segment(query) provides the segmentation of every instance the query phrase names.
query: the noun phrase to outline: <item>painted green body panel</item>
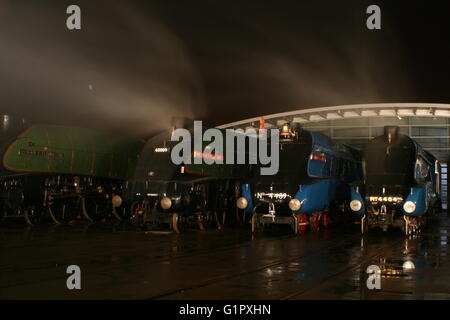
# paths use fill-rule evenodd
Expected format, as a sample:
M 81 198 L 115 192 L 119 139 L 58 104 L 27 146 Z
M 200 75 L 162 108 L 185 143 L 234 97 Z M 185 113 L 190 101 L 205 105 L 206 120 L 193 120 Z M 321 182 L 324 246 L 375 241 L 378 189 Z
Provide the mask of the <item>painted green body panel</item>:
M 141 140 L 82 128 L 51 125 L 34 125 L 22 133 L 9 147 L 3 157 L 3 164 L 6 169 L 18 172 L 47 172 L 65 174 L 85 175 L 117 179 L 127 179 L 133 174 L 136 164 L 138 155 L 143 145 Z

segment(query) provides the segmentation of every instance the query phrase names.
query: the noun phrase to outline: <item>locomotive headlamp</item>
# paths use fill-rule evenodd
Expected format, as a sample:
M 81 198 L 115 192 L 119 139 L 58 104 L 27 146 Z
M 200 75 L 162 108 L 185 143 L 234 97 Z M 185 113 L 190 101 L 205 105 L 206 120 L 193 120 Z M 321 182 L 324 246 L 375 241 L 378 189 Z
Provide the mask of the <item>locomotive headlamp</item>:
M 164 197 L 160 200 L 160 204 L 161 208 L 165 210 L 169 209 L 172 205 L 172 200 L 168 197 Z
M 415 269 L 415 265 L 412 261 L 408 260 L 404 262 L 402 267 L 403 267 L 404 270 L 411 270 Z
M 362 206 L 362 205 L 361 201 L 357 200 L 353 200 L 350 202 L 350 206 L 351 210 L 356 212 L 360 210 L 361 210 Z
M 280 133 L 281 138 L 285 138 L 285 139 L 293 137 L 292 136 L 292 134 L 289 124 L 287 124 L 287 123 L 283 125 Z
M 301 208 L 301 204 L 300 200 L 299 200 L 295 198 L 294 198 L 289 201 L 289 208 L 293 211 L 297 211 Z
M 248 204 L 248 200 L 244 197 L 241 197 L 237 199 L 236 204 L 239 209 L 243 209 L 247 208 Z
M 112 203 L 113 207 L 115 207 L 116 208 L 121 206 L 122 204 L 122 198 L 118 195 L 114 195 L 112 198 Z
M 403 208 L 405 212 L 410 214 L 414 212 L 416 209 L 416 204 L 412 201 L 406 201 L 403 207 Z

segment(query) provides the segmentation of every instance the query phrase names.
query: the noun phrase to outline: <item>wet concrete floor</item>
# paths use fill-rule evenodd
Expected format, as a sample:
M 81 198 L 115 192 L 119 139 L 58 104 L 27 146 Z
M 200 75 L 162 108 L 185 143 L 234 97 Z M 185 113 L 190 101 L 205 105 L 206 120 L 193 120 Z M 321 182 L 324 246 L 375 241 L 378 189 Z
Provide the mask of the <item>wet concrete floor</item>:
M 72 225 L 45 225 L 30 227 L 14 224 L 0 224 L 0 299 L 450 299 L 450 254 L 449 250 L 450 220 L 446 214 L 440 214 L 431 221 L 420 236 L 408 239 L 399 231 L 384 232 L 373 230 L 362 238 L 357 227 L 336 227 L 299 236 L 290 235 L 289 229 L 278 229 L 253 236 L 246 227 L 202 231 L 190 230 L 183 235 L 146 233 L 126 224 L 101 223 L 97 224 L 76 223 Z M 78 265 L 81 270 L 81 290 L 67 290 L 66 281 L 69 276 L 66 272 L 68 265 Z M 373 264 L 381 268 L 380 289 L 369 290 L 367 286 L 368 276 L 365 269 Z M 414 269 L 403 269 L 405 261 L 414 265 Z M 377 277 L 368 280 L 373 285 L 377 285 Z

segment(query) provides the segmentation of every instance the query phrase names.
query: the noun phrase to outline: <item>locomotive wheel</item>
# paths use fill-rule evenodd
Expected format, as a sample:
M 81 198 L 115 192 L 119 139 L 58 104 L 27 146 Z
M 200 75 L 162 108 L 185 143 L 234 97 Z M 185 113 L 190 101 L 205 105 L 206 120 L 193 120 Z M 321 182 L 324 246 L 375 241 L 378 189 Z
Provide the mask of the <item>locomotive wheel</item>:
M 9 217 L 21 217 L 22 215 L 22 207 L 20 206 L 15 206 L 8 200 L 6 199 L 2 201 L 0 209 L 1 210 L 0 214 L 0 218 L 1 220 L 5 219 Z
M 54 223 L 59 224 L 68 222 L 78 219 L 76 218 L 81 218 L 80 215 L 79 199 L 58 199 L 52 201 L 52 203 L 48 205 L 47 209 L 50 216 Z
M 226 210 L 223 210 L 222 213 L 222 219 L 223 223 L 220 222 L 217 211 L 214 212 L 214 216 L 217 228 L 219 230 L 223 229 L 224 225 L 225 225 L 227 213 Z
M 368 227 L 368 223 L 367 219 L 368 219 L 366 215 L 363 215 L 362 219 L 361 217 L 361 223 L 360 221 L 361 227 L 361 234 L 363 234 L 367 233 Z
M 312 230 L 316 232 L 320 230 L 320 214 L 313 214 L 310 218 L 310 222 L 311 230 Z
M 24 211 L 24 216 L 25 222 L 29 225 L 35 225 L 39 223 L 42 217 L 43 213 L 43 211 L 41 207 L 39 206 L 28 206 Z
M 244 220 L 241 216 L 244 214 L 240 212 L 244 211 L 236 207 L 235 208 L 236 219 L 239 226 L 242 226 L 243 224 L 243 220 Z
M 321 217 L 321 223 L 324 228 L 328 228 L 330 226 L 331 222 L 331 220 L 328 214 L 323 214 Z
M 131 206 L 130 211 L 130 215 L 131 215 L 130 219 L 134 225 L 139 226 L 143 226 L 145 222 L 145 216 L 147 209 L 148 205 L 148 200 L 142 200 L 140 201 L 134 201 Z
M 93 221 L 101 221 L 103 222 L 112 215 L 112 205 L 109 199 L 86 197 L 88 198 L 82 198 L 81 202 L 83 214 L 88 220 Z
M 208 217 L 203 214 L 199 214 L 196 216 L 196 220 L 200 230 L 203 231 L 207 230 L 206 229 L 205 223 L 207 223 Z
M 8 216 L 7 212 L 9 209 L 7 205 L 5 200 L 0 200 L 0 221 L 2 221 Z
M 235 222 L 236 222 L 238 226 L 245 226 L 252 223 L 251 220 L 253 215 L 248 213 L 247 213 L 246 209 L 240 209 L 235 206 L 233 210 L 235 210 Z
M 258 230 L 258 218 L 256 213 L 255 212 L 252 216 L 251 220 L 252 232 L 252 233 L 256 233 Z
M 298 227 L 298 216 L 295 214 L 292 215 L 293 219 L 293 226 L 294 234 L 297 234 L 295 235 L 299 234 Z
M 181 215 L 177 213 L 173 213 L 172 216 L 172 221 L 171 226 L 172 224 L 172 230 L 177 234 L 181 234 L 185 229 L 185 222 L 182 216 L 183 215 Z
M 304 214 L 298 214 L 297 217 L 297 234 L 303 234 L 306 232 L 308 224 L 309 224 L 308 219 L 308 215 L 303 213 Z
M 217 226 L 218 229 L 221 229 L 222 227 L 220 224 L 218 217 L 217 212 L 212 212 L 208 210 L 206 210 L 199 213 L 198 212 L 196 218 L 196 222 L 198 225 L 200 230 L 204 231 L 209 228 L 210 228 L 213 223 Z

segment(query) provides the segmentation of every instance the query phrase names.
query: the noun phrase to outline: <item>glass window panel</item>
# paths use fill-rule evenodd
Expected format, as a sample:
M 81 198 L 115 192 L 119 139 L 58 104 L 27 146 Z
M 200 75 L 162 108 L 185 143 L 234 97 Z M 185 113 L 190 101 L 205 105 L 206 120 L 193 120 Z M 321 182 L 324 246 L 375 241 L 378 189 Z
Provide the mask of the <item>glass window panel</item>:
M 335 138 L 355 137 L 369 137 L 369 130 L 368 126 L 363 128 L 334 128 L 333 132 Z
M 370 119 L 372 127 L 373 126 L 380 126 L 382 127 L 388 125 L 408 125 L 409 123 L 407 117 L 402 117 L 402 119 L 401 120 L 396 117 L 374 117 Z
M 361 118 L 354 118 L 348 119 L 350 118 L 344 119 L 340 119 L 332 120 L 332 125 L 336 127 L 343 126 L 353 127 L 356 126 L 368 126 L 369 124 L 369 118 L 365 117 Z
M 447 136 L 448 134 L 448 128 L 446 127 L 421 127 L 417 126 L 411 128 L 411 132 L 412 136 Z
M 447 124 L 448 122 L 446 118 L 442 118 L 424 117 L 411 117 L 410 120 L 412 125 L 430 125 L 443 124 Z

